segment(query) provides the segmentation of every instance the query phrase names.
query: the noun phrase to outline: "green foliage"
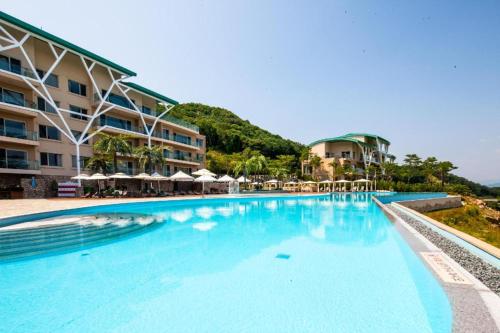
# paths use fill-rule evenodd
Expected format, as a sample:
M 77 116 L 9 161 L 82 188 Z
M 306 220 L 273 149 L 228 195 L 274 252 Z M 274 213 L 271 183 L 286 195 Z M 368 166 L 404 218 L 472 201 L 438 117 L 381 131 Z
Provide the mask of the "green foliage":
M 243 120 L 230 111 L 222 108 L 208 106 L 203 104 L 190 103 L 178 105 L 169 112 L 170 115 L 197 125 L 202 133 L 206 136 L 206 144 L 209 151 L 215 151 L 226 154 L 240 153 L 246 149 L 253 151 L 257 151 L 267 158 L 276 158 L 280 155 L 291 155 L 295 157 L 294 167 L 298 168 L 298 161 L 301 155 L 306 148 L 304 145 L 285 139 L 278 135 L 273 134 L 252 124 L 248 120 Z M 217 161 L 215 166 L 219 167 L 221 161 Z M 214 153 L 212 157 L 221 157 Z M 207 153 L 207 158 L 211 157 Z
M 150 147 L 146 146 L 142 146 L 138 147 L 134 150 L 134 155 L 138 158 L 139 164 L 145 172 L 153 173 L 156 165 L 164 166 L 163 165 L 165 161 L 163 154 L 163 150 L 168 148 L 162 146 L 154 145 Z
M 112 157 L 113 168 L 114 172 L 117 173 L 117 154 L 123 154 L 123 155 L 132 153 L 132 148 L 128 142 L 131 138 L 131 136 L 121 134 L 119 135 L 109 135 L 101 132 L 99 134 L 99 138 L 94 144 L 94 150 L 98 153 Z
M 103 174 L 109 173 L 112 168 L 112 163 L 111 159 L 108 155 L 100 153 L 95 153 L 93 157 L 88 160 L 86 164 L 86 167 L 90 168 L 93 172 L 99 172 Z

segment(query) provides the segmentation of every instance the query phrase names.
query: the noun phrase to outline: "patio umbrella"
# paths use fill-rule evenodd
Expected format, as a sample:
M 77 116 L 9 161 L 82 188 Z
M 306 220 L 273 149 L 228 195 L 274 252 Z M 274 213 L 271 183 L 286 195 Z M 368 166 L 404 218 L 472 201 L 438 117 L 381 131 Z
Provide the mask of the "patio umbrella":
M 265 182 L 266 183 L 270 184 L 274 184 L 278 183 L 278 180 L 274 179 L 272 179 Z
M 97 180 L 99 192 L 101 191 L 100 182 L 100 180 L 107 180 L 108 178 L 108 177 L 100 173 L 96 173 L 94 174 L 87 179 L 90 180 Z
M 228 175 L 225 175 L 221 177 L 216 181 L 219 182 L 231 182 L 236 180 Z
M 75 176 L 71 177 L 71 179 L 76 180 L 86 180 L 90 178 L 90 176 L 86 174 L 82 173 L 82 174 Z
M 178 172 L 168 178 L 172 181 L 193 181 L 194 179 L 195 178 L 187 174 L 182 171 L 178 171 Z
M 140 191 L 142 191 L 142 181 L 147 179 L 151 176 L 149 174 L 145 173 L 141 173 L 139 174 L 132 177 L 132 178 L 136 179 L 140 179 L 141 181 L 140 187 Z
M 204 175 L 199 177 L 194 180 L 196 182 L 201 182 L 202 184 L 202 194 L 204 194 L 204 184 L 207 182 L 213 182 L 217 181 L 217 179 L 210 175 Z
M 109 176 L 108 177 L 108 178 L 113 179 L 129 179 L 133 177 L 130 176 L 125 174 L 125 173 L 120 172 L 118 173 L 113 174 Z
M 249 183 L 250 181 L 249 179 L 243 176 L 241 176 L 236 180 L 240 183 Z
M 165 181 L 169 179 L 169 178 L 160 174 L 156 172 L 155 171 L 152 175 L 147 178 L 147 180 L 157 181 L 158 183 L 158 192 L 160 192 L 160 181 Z
M 201 176 L 208 175 L 214 177 L 216 176 L 216 174 L 206 169 L 201 169 L 192 173 L 192 175 L 197 176 Z

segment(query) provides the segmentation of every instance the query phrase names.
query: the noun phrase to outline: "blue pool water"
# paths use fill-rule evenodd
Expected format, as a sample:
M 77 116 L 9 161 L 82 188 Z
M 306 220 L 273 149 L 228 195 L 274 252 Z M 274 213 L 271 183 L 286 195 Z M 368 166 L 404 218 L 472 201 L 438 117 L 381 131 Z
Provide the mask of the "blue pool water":
M 72 211 L 71 215 L 151 215 L 157 222 L 150 229 L 130 237 L 98 246 L 0 263 L 0 331 L 11 332 L 420 332 L 451 332 L 452 315 L 447 297 L 437 281 L 367 194 L 344 194 L 333 196 L 217 199 L 156 202 L 98 207 Z
M 447 196 L 447 193 L 443 192 L 391 192 L 389 193 L 377 193 L 376 195 L 380 202 L 384 204 L 388 204 L 392 202 L 404 201 L 411 200 L 430 199 L 437 198 L 443 198 Z

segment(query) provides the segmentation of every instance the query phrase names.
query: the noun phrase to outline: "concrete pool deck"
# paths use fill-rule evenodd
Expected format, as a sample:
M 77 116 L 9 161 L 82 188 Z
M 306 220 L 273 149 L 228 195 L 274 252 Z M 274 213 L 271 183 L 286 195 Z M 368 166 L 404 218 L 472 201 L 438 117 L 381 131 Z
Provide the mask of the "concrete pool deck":
M 454 260 L 446 253 L 448 249 L 442 249 L 431 242 L 429 235 L 425 235 L 414 228 L 413 221 L 409 221 L 406 216 L 398 214 L 390 205 L 384 205 L 374 197 L 374 200 L 394 224 L 396 228 L 416 254 L 421 257 L 424 263 L 432 273 L 445 291 L 453 311 L 453 332 L 457 333 L 468 332 L 500 332 L 500 297 L 477 278 Z M 463 249 L 465 256 L 472 256 L 467 250 Z

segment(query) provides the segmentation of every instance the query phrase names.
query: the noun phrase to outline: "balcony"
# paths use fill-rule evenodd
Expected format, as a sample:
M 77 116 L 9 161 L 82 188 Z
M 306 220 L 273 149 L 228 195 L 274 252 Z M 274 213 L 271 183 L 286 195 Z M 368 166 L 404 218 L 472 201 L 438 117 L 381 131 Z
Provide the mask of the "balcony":
M 123 165 L 118 165 L 117 172 L 126 173 L 124 174 L 129 175 L 131 176 L 139 174 L 141 171 L 135 167 L 130 167 Z
M 14 143 L 29 145 L 37 146 L 39 145 L 38 138 L 38 132 L 28 131 L 24 129 L 12 128 L 0 126 L 0 141 Z
M 0 162 L 0 173 L 21 174 L 41 174 L 39 161 L 33 160 L 8 159 L 2 159 Z
M 13 96 L 7 93 L 2 89 L 0 89 L 0 102 L 15 106 L 18 106 L 26 108 L 34 109 L 36 108 L 36 104 L 34 102 L 24 99 Z
M 200 148 L 197 145 L 192 143 L 193 142 L 184 138 L 164 133 L 158 131 L 154 131 L 152 135 L 154 139 L 155 138 L 159 138 L 165 140 L 166 140 L 187 146 L 190 148 Z
M 4 62 L 0 62 L 0 70 L 2 70 L 19 75 L 31 78 L 36 79 L 36 75 L 29 69 L 21 66 L 11 64 Z
M 126 134 L 131 134 L 128 132 L 133 132 L 141 136 L 147 136 L 146 132 L 145 132 L 144 128 L 135 126 L 127 123 L 113 121 L 113 120 L 99 118 L 98 122 L 98 126 L 107 126 L 111 129 L 116 129 L 116 132 L 121 133 L 126 132 Z
M 187 164 L 197 165 L 201 163 L 202 159 L 191 157 L 189 155 L 183 154 L 178 154 L 165 151 L 163 155 L 168 161 L 177 162 L 183 162 Z
M 123 97 L 114 95 L 113 96 L 109 96 L 106 100 L 107 103 L 112 104 L 125 111 L 134 112 L 137 116 L 137 112 L 135 109 L 127 100 L 123 100 Z M 199 133 L 199 127 L 183 120 L 174 117 L 167 114 L 160 119 L 165 121 L 179 126 L 185 129 L 188 129 L 197 133 Z M 153 117 L 157 117 L 161 115 L 165 110 L 152 109 L 135 103 L 138 109 L 141 110 L 142 114 Z M 93 105 L 96 106 L 100 104 L 101 100 L 98 94 L 94 92 L 93 99 Z

